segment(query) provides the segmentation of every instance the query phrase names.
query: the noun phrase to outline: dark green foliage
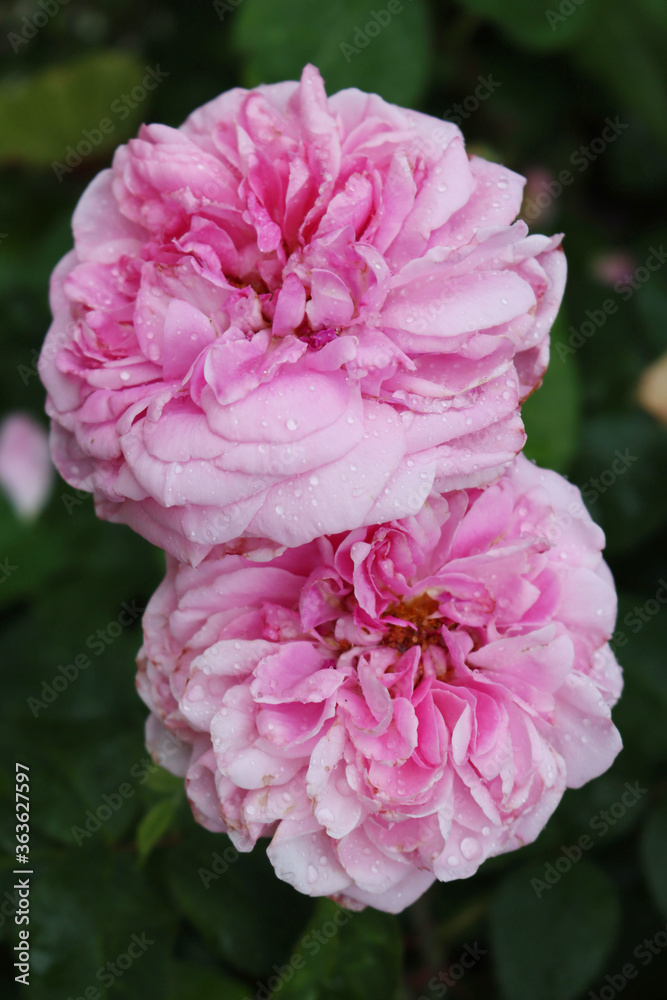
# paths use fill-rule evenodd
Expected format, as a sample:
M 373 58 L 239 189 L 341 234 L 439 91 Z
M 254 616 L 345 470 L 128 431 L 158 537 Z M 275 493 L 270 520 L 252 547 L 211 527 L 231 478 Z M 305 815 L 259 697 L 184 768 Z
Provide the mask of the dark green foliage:
M 134 689 L 134 658 L 141 642 L 140 612 L 162 575 L 163 555 L 126 529 L 95 520 L 92 503 L 58 480 L 47 510 L 34 525 L 21 524 L 0 495 L 0 559 L 15 567 L 0 584 L 0 641 L 4 679 L 0 707 L 0 939 L 3 998 L 169 1000 L 289 1000 L 435 1000 L 439 997 L 568 1000 L 617 995 L 653 1000 L 664 997 L 667 905 L 667 573 L 666 432 L 636 403 L 640 374 L 667 349 L 667 266 L 645 275 L 641 268 L 666 234 L 660 202 L 667 183 L 667 8 L 662 0 L 405 0 L 387 22 L 387 0 L 218 0 L 214 3 L 33 0 L 0 9 L 0 282 L 2 355 L 0 394 L 3 413 L 21 408 L 43 419 L 43 395 L 34 364 L 49 321 L 47 292 L 50 270 L 72 243 L 68 220 L 85 185 L 144 120 L 177 125 L 192 109 L 230 87 L 296 77 L 307 60 L 319 65 L 330 91 L 354 85 L 440 117 L 458 118 L 470 147 L 532 177 L 527 203 L 544 207 L 529 216 L 534 232 L 564 232 L 570 275 L 544 386 L 525 406 L 529 455 L 581 485 L 590 511 L 607 533 L 609 561 L 621 595 L 614 649 L 625 668 L 626 691 L 614 714 L 626 747 L 608 774 L 580 790 L 569 791 L 536 843 L 486 863 L 471 881 L 437 885 L 399 918 L 368 911 L 350 916 L 331 901 L 308 901 L 274 878 L 263 848 L 239 857 L 226 839 L 195 826 L 179 781 L 153 765 L 143 745 L 144 708 Z M 29 765 L 31 782 L 31 980 L 28 988 L 15 982 L 15 877 L 14 762 Z M 600 278 L 604 257 L 618 252 L 630 257 L 634 284 Z M 139 85 L 148 67 L 159 68 L 165 80 L 132 107 L 121 96 Z M 65 157 L 105 117 L 113 126 L 79 163 Z M 125 603 L 137 609 L 136 619 L 108 644 L 98 639 Z M 52 699 L 53 682 L 82 656 L 89 663 Z M 606 118 L 626 126 L 598 153 Z M 480 77 L 494 81 L 490 98 L 474 98 Z

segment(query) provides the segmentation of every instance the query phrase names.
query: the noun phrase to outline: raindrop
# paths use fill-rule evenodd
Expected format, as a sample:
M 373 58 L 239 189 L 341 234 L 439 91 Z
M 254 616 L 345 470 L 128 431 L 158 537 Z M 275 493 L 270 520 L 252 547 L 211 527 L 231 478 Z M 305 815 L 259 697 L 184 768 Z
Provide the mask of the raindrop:
M 478 841 L 471 837 L 466 837 L 461 842 L 460 849 L 461 847 L 461 852 L 466 860 L 470 860 L 479 854 L 480 847 Z

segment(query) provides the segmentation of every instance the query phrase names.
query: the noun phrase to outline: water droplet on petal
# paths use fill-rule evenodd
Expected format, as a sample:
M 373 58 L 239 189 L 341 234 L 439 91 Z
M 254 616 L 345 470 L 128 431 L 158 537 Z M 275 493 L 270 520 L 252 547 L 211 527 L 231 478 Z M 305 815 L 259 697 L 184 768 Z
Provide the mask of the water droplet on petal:
M 471 860 L 479 854 L 480 850 L 480 846 L 477 840 L 471 837 L 466 837 L 461 842 L 460 846 L 463 857 L 467 860 Z

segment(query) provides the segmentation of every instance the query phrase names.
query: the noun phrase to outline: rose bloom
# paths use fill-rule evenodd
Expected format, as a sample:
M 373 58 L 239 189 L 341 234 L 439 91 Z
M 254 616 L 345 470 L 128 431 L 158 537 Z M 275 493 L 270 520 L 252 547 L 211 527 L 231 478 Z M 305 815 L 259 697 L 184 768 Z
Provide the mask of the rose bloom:
M 53 320 L 39 364 L 53 424 L 54 461 L 69 484 L 95 493 L 99 516 L 129 524 L 150 540 L 195 565 L 214 546 L 243 536 L 296 546 L 320 536 L 417 512 L 433 487 L 440 491 L 492 482 L 524 444 L 519 402 L 539 384 L 548 360 L 548 335 L 562 296 L 566 268 L 559 237 L 528 236 L 525 222 L 512 223 L 520 210 L 524 179 L 503 166 L 467 155 L 459 128 L 353 89 L 327 99 L 318 70 L 306 66 L 301 81 L 229 91 L 193 113 L 180 128 L 147 125 L 87 187 L 73 215 L 74 248 L 54 270 L 51 289 Z
M 260 836 L 273 836 L 267 852 L 278 876 L 310 896 L 331 895 L 346 904 L 397 912 L 417 898 L 436 878 L 444 881 L 471 876 L 485 859 L 535 840 L 568 787 L 578 787 L 608 768 L 622 745 L 609 711 L 621 691 L 621 671 L 607 643 L 615 623 L 616 599 L 611 575 L 601 556 L 604 536 L 585 511 L 579 491 L 554 472 L 542 471 L 520 455 L 495 485 L 431 497 L 417 515 L 312 541 L 259 565 L 239 555 L 210 554 L 196 570 L 171 559 L 166 577 L 146 608 L 138 690 L 152 711 L 147 727 L 149 747 L 157 745 L 167 730 L 182 742 L 178 762 L 166 765 L 183 775 L 196 820 L 212 831 L 226 831 L 240 851 L 250 851 Z

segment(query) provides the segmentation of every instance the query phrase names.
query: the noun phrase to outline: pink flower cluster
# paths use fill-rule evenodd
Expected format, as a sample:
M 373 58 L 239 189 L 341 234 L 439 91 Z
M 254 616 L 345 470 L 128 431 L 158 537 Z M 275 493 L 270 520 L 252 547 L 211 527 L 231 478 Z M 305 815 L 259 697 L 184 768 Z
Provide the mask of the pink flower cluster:
M 577 787 L 608 768 L 621 746 L 610 712 L 621 691 L 621 673 L 609 646 L 617 606 L 613 582 L 601 555 L 604 540 L 571 484 L 524 459 L 520 402 L 539 386 L 548 361 L 550 330 L 562 297 L 566 269 L 559 238 L 534 235 L 518 220 L 524 180 L 504 167 L 467 155 L 458 128 L 352 89 L 327 98 L 319 73 L 307 66 L 300 82 L 232 90 L 196 111 L 180 129 L 144 126 L 85 191 L 73 218 L 74 248 L 55 269 L 52 284 L 53 321 L 41 358 L 56 466 L 70 484 L 93 492 L 99 516 L 128 524 L 168 552 L 168 573 L 146 610 L 137 687 L 149 707 L 148 742 L 155 749 L 168 731 L 180 740 L 180 772 L 197 820 L 247 851 L 266 835 L 275 872 L 302 892 L 398 912 L 433 882 L 470 876 L 485 859 L 535 839 L 568 787 Z
M 39 365 L 53 422 L 53 460 L 70 485 L 94 492 L 99 516 L 126 523 L 176 556 L 196 564 L 213 546 L 243 537 L 264 537 L 286 545 L 416 512 L 433 488 L 441 491 L 493 482 L 524 444 L 519 402 L 538 386 L 548 361 L 548 334 L 562 297 L 566 268 L 559 237 L 528 235 L 525 223 L 516 221 L 524 179 L 503 167 L 466 154 L 459 128 L 350 89 L 327 99 L 319 73 L 307 66 L 300 82 L 227 92 L 192 115 L 179 130 L 152 124 L 116 153 L 112 168 L 101 172 L 85 192 L 73 216 L 74 248 L 54 271 L 51 293 L 53 320 Z
M 609 710 L 621 692 L 620 670 L 608 645 L 616 610 L 613 582 L 600 554 L 604 535 L 585 513 L 578 490 L 553 472 L 539 470 L 521 455 L 497 483 L 487 488 L 433 495 L 416 516 L 313 541 L 261 565 L 233 555 L 211 555 L 196 569 L 171 560 L 167 576 L 147 607 L 138 686 L 151 711 L 154 740 L 165 726 L 182 740 L 182 768 L 195 817 L 210 830 L 227 831 L 239 850 L 250 850 L 260 836 L 273 836 L 268 852 L 278 875 L 306 894 L 337 894 L 345 901 L 397 912 L 416 898 L 436 878 L 444 881 L 472 875 L 484 859 L 535 840 L 567 787 L 577 787 L 606 770 L 621 747 Z

